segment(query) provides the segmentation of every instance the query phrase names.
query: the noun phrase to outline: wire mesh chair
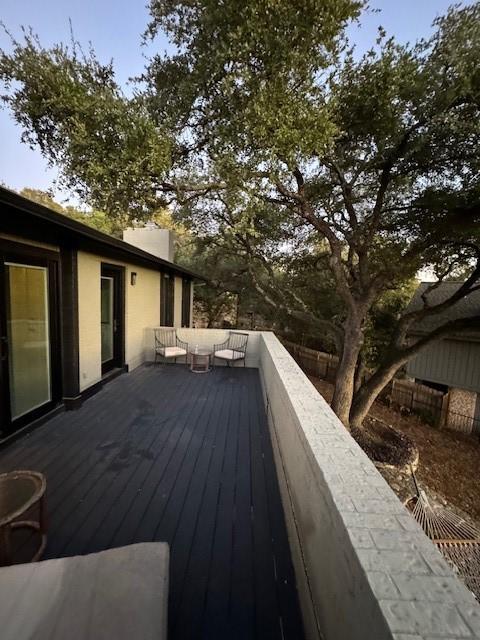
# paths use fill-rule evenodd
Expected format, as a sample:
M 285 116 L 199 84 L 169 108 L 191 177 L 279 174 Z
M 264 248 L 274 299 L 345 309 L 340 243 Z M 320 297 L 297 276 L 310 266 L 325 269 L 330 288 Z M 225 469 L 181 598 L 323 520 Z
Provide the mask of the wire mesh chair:
M 187 360 L 188 348 L 188 343 L 183 341 L 178 338 L 175 328 L 169 328 L 160 327 L 154 328 L 155 350 L 155 363 L 157 363 L 158 357 L 163 358 L 165 361 L 173 358 L 176 361 L 178 357 L 185 357 Z
M 245 368 L 245 362 L 248 339 L 248 334 L 236 332 L 230 332 L 228 338 L 222 343 L 214 345 L 214 362 L 216 358 L 226 361 L 228 366 L 238 361 L 243 361 L 243 365 Z

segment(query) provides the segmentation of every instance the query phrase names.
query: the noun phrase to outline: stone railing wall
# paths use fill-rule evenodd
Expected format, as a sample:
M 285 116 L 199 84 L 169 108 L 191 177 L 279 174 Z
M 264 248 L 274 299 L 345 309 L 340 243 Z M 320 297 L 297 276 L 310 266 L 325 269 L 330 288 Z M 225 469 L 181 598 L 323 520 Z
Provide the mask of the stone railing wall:
M 480 607 L 472 595 L 453 573 L 443 558 L 331 410 L 286 350 L 272 333 L 263 332 L 260 344 L 260 369 L 267 411 L 307 637 L 328 640 L 432 640 L 480 637 Z

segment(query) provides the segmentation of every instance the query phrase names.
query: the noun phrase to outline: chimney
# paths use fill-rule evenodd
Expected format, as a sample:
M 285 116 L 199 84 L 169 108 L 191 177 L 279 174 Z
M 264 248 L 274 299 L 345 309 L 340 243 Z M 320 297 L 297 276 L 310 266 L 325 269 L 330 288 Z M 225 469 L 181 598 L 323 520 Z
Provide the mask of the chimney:
M 161 229 L 151 226 L 147 226 L 142 228 L 129 228 L 123 231 L 123 240 L 128 243 L 155 256 L 173 263 L 175 250 L 175 242 L 174 233 L 167 229 Z

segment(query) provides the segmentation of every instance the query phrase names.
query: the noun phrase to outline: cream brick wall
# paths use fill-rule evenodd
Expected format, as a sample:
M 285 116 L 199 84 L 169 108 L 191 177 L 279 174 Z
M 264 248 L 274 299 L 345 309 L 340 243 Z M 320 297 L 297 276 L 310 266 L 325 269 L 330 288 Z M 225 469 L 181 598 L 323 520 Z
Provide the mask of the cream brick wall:
M 125 348 L 126 362 L 131 370 L 147 360 L 153 359 L 153 343 L 150 338 L 148 328 L 159 325 L 160 319 L 160 272 L 133 266 L 127 264 L 126 269 L 126 341 Z M 137 281 L 135 286 L 131 286 L 130 281 L 131 270 L 137 273 Z
M 100 293 L 101 259 L 97 256 L 79 251 L 78 256 L 78 293 L 79 331 L 79 370 L 80 390 L 82 391 L 101 379 L 101 366 Z
M 146 330 L 153 326 L 158 326 L 160 319 L 160 272 L 121 262 L 103 258 L 97 255 L 79 252 L 78 257 L 79 321 L 80 390 L 84 390 L 101 379 L 100 282 L 102 262 L 125 266 L 125 362 L 131 370 L 146 360 L 153 358 L 153 346 L 150 339 L 152 334 Z M 138 274 L 135 287 L 130 284 L 132 271 Z

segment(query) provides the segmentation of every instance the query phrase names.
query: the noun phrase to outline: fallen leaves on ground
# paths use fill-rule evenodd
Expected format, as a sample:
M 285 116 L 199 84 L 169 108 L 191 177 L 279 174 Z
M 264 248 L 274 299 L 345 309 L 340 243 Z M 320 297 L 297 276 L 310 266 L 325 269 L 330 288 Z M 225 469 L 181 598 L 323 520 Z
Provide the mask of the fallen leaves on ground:
M 404 415 L 380 402 L 376 402 L 370 412 L 370 416 L 387 424 L 407 435 L 415 444 L 419 453 L 419 461 L 416 476 L 420 485 L 435 502 L 452 509 L 461 516 L 466 516 L 480 527 L 480 439 L 476 436 L 433 427 L 423 422 L 415 415 Z M 333 385 L 310 375 L 310 380 L 325 399 L 330 403 L 333 393 Z M 404 491 L 388 478 L 386 478 L 402 500 L 404 499 Z

